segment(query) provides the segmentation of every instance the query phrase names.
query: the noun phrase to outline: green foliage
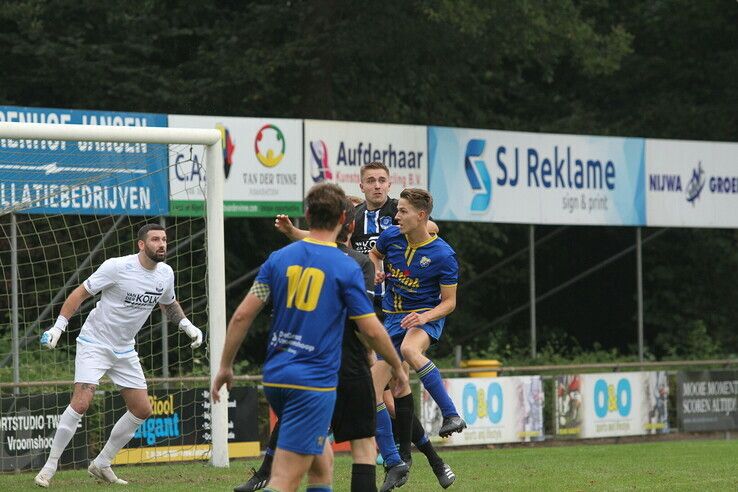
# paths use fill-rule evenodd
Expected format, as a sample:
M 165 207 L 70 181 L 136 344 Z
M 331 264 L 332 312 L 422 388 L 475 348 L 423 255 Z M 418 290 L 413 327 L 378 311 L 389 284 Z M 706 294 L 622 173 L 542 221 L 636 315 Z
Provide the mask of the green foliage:
M 738 3 L 717 0 L 619 1 L 614 0 L 486 2 L 447 0 L 388 2 L 318 0 L 311 2 L 185 2 L 62 0 L 7 0 L 0 11 L 0 65 L 7 67 L 0 85 L 0 104 L 197 114 L 320 118 L 553 132 L 735 141 L 738 131 Z M 735 232 L 710 230 L 690 231 L 672 230 L 644 248 L 646 341 L 652 358 L 738 354 L 736 295 L 732 280 L 738 261 Z M 527 227 L 501 224 L 441 224 L 442 233 L 457 250 L 462 270 L 459 303 L 436 353 L 446 357 L 457 342 L 472 351 L 522 361 L 528 348 L 528 261 L 525 253 L 496 270 L 494 266 L 527 246 Z M 592 353 L 596 359 L 630 355 L 636 331 L 634 257 L 622 260 L 538 304 L 539 360 L 548 358 L 549 346 L 571 361 Z M 541 294 L 632 243 L 632 229 L 579 227 L 537 249 L 537 292 Z M 287 243 L 267 220 L 226 220 L 227 281 L 232 281 L 259 265 L 273 249 Z M 263 359 L 268 313 L 264 311 L 239 355 L 258 365 Z M 228 290 L 227 309 L 232 312 L 248 290 L 248 282 Z M 50 294 L 63 279 L 51 276 L 41 290 Z M 2 263 L 6 264 L 7 241 L 0 239 Z M 34 319 L 38 313 L 23 311 L 20 317 Z M 0 323 L 10 322 L 2 308 Z M 0 296 L 3 308 L 10 302 L 7 296 Z M 537 226 L 537 237 L 550 229 Z
M 656 338 L 655 343 L 656 347 L 664 352 L 664 358 L 681 359 L 712 359 L 724 356 L 720 349 L 720 345 L 708 334 L 706 323 L 702 320 L 694 320 L 686 323 L 686 326 L 679 327 L 679 329 L 666 332 L 659 333 Z
M 567 336 L 560 338 L 553 337 L 546 341 L 538 350 L 536 358 L 532 358 L 528 347 L 520 344 L 512 344 L 501 337 L 491 337 L 489 346 L 480 350 L 471 350 L 463 357 L 473 359 L 496 359 L 501 361 L 504 366 L 553 365 L 599 363 L 637 361 L 637 356 L 624 354 L 616 348 L 604 349 L 600 344 L 596 343 L 590 348 L 583 348 L 574 337 Z

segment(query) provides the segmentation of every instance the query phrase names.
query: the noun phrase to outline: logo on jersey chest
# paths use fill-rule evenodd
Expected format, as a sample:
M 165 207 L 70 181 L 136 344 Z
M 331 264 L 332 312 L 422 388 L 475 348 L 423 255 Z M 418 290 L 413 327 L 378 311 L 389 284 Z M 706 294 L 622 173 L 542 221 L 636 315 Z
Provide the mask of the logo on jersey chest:
M 423 256 L 420 260 L 419 265 L 423 268 L 427 267 L 431 263 L 431 259 L 426 256 Z
M 393 220 L 391 216 L 384 216 L 379 219 L 380 229 L 385 229 L 389 228 L 392 224 Z
M 362 253 L 367 254 L 376 244 L 377 236 L 375 236 L 365 240 L 358 240 L 352 241 L 353 243 L 354 249 Z
M 140 308 L 153 308 L 158 302 L 161 296 L 161 292 L 152 292 L 146 291 L 142 293 L 127 292 L 124 301 L 125 304 L 131 307 Z M 163 290 L 163 284 L 162 286 L 162 292 Z M 158 291 L 158 284 L 157 289 Z
M 416 289 L 420 286 L 418 278 L 414 278 L 410 277 L 411 273 L 409 269 L 402 270 L 397 268 L 390 264 L 387 264 L 390 276 L 403 286 Z

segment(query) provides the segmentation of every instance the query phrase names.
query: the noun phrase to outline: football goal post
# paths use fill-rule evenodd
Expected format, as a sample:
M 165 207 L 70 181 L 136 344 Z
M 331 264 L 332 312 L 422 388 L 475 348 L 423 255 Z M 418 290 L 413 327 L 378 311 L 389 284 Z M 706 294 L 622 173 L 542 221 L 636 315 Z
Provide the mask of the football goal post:
M 80 307 L 53 351 L 40 347 L 39 336 L 52 326 L 66 297 L 108 258 L 137 254 L 136 233 L 143 224 L 157 223 L 166 227 L 168 239 L 167 263 L 175 272 L 175 294 L 187 317 L 204 332 L 205 340 L 200 349 L 190 349 L 190 340 L 156 308 L 137 336 L 136 348 L 147 380 L 154 414 L 136 432 L 133 440 L 147 447 L 125 447 L 116 458 L 118 463 L 156 462 L 208 459 L 215 467 L 228 467 L 228 394 L 217 404 L 211 403 L 208 389 L 220 363 L 226 329 L 223 203 L 223 153 L 220 130 L 152 127 L 132 119 L 124 126 L 0 123 L 0 263 L 4 288 L 0 297 L 0 443 L 0 471 L 39 469 L 45 462 L 58 419 L 70 401 L 75 368 L 75 338 L 99 296 L 94 296 Z M 126 410 L 122 399 L 110 380 L 103 377 L 92 404 L 60 462 L 61 467 L 83 466 L 101 450 L 114 421 Z M 169 200 L 194 198 L 205 204 L 197 216 L 170 216 Z M 175 192 L 184 196 L 171 196 L 169 182 L 185 166 L 191 178 Z

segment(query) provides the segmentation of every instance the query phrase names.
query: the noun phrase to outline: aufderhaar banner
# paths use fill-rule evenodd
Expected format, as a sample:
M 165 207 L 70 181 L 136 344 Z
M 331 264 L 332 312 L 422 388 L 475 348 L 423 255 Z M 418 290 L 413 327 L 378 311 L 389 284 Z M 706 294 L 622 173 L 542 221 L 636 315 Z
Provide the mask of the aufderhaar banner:
M 437 437 L 443 418 L 440 410 L 428 392 L 424 390 L 421 397 L 421 414 L 420 419 L 426 431 L 434 442 L 439 442 L 445 445 L 469 445 L 498 443 L 539 441 L 544 439 L 543 420 L 544 393 L 540 376 L 520 376 L 516 377 L 484 378 L 454 378 L 442 380 L 458 411 L 469 427 L 461 433 L 442 440 Z
M 738 226 L 738 144 L 732 143 L 685 141 L 646 139 L 647 183 L 647 224 L 651 226 L 680 227 L 701 227 L 734 228 Z
M 223 136 L 222 146 L 224 165 L 224 215 L 234 217 L 264 217 L 282 213 L 301 215 L 302 207 L 302 120 L 203 116 L 169 115 L 169 126 L 185 128 L 218 128 Z M 170 215 L 201 216 L 204 211 L 205 184 L 204 147 L 172 146 L 169 155 Z
M 430 190 L 435 200 L 433 216 L 442 220 L 544 224 L 621 225 L 643 225 L 645 221 L 644 168 L 644 139 L 548 134 L 436 127 L 428 127 L 428 144 L 430 167 Z
M 394 125 L 388 124 L 314 120 L 304 120 L 305 194 L 314 184 L 325 181 L 337 183 L 349 194 L 363 196 L 359 186 L 361 166 L 374 161 L 380 161 L 389 167 L 391 185 L 390 196 L 398 197 L 401 190 L 407 187 L 427 188 L 428 172 L 427 133 L 425 126 Z
M 570 375 L 557 377 L 555 381 L 556 401 L 555 409 L 556 417 L 555 435 L 585 438 L 607 437 L 665 433 L 669 431 L 667 406 L 669 390 L 666 372 L 640 372 L 600 374 Z

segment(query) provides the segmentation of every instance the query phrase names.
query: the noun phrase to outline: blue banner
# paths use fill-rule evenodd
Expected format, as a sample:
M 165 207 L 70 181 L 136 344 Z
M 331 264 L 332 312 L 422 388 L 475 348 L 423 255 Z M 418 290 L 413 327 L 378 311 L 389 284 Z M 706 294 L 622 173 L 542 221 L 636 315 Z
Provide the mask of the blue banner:
M 542 224 L 601 225 L 645 225 L 644 158 L 644 139 L 630 138 L 533 133 L 438 127 L 428 127 L 428 145 L 430 172 L 430 189 L 435 201 L 433 216 L 441 220 Z
M 167 146 L 136 143 L 89 142 L 41 140 L 21 140 L 0 138 L 0 210 L 14 209 L 26 213 L 105 215 L 110 214 L 139 215 L 166 215 L 169 209 L 168 178 L 167 168 L 168 158 Z M 97 125 L 143 127 L 167 127 L 167 115 L 156 114 L 0 106 L 0 122 Z

